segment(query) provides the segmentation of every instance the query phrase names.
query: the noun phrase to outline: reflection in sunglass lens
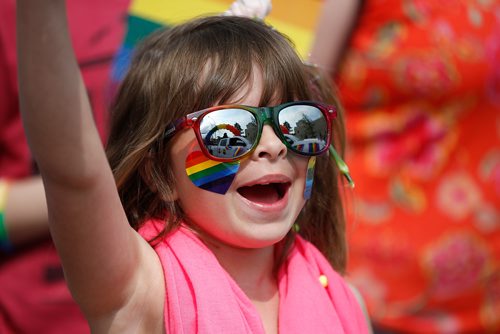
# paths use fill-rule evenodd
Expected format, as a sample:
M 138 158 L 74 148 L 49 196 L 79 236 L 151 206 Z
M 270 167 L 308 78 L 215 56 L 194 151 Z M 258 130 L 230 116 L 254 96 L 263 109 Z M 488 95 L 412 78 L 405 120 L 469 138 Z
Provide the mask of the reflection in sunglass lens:
M 243 109 L 232 108 L 217 110 L 209 113 L 204 116 L 200 123 L 200 132 L 206 148 L 211 155 L 218 158 L 227 158 L 232 159 L 240 157 L 252 148 L 258 133 L 258 126 L 256 118 L 251 112 Z
M 306 105 L 292 105 L 281 110 L 278 116 L 279 125 L 290 148 L 297 153 L 307 155 L 312 155 L 325 149 L 327 142 L 327 121 L 321 110 L 314 106 Z

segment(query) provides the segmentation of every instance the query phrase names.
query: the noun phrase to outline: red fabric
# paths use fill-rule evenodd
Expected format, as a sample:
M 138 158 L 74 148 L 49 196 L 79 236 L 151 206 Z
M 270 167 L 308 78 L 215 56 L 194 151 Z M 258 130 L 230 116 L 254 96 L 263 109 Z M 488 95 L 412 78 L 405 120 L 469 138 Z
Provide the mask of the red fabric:
M 78 61 L 81 66 L 84 81 L 90 97 L 96 123 L 102 139 L 104 140 L 107 132 L 108 115 L 107 110 L 110 100 L 109 90 L 110 74 L 112 59 L 119 46 L 121 45 L 129 0 L 123 0 L 101 1 L 97 0 L 81 1 L 72 0 L 67 3 L 71 37 Z M 15 35 L 15 0 L 1 0 L 0 5 L 0 131 L 0 177 L 6 177 L 15 178 L 27 176 L 31 173 L 32 162 L 26 142 L 18 109 L 18 100 Z
M 63 273 L 57 253 L 50 240 L 36 244 L 33 248 L 23 250 L 11 259 L 2 263 L 0 267 L 0 333 L 4 334 L 37 333 L 64 334 L 82 334 L 91 332 L 78 306 L 74 302 L 64 281 Z
M 500 6 L 499 1 L 453 0 L 370 0 L 365 2 L 338 77 L 339 89 L 346 108 L 349 142 L 348 163 L 356 184 L 352 196 L 349 275 L 364 297 L 372 317 L 378 325 L 410 333 L 483 333 L 500 331 L 500 217 L 500 144 L 498 127 L 500 120 L 500 23 L 498 17 Z
M 28 176 L 31 172 L 31 158 L 24 134 L 19 112 L 17 81 L 17 76 L 15 46 L 15 24 L 14 1 L 9 1 L 5 0 L 0 3 L 0 113 L 0 177 L 18 178 Z
M 53 334 L 64 333 L 89 333 L 89 328 L 78 307 L 74 302 L 66 286 L 57 254 L 51 242 L 47 239 L 17 251 L 7 256 L 0 254 L 0 334 L 47 333 Z M 103 141 L 107 133 L 110 71 L 113 57 L 121 43 L 123 37 L 129 0 L 89 0 L 85 1 L 67 0 L 70 30 L 76 54 L 90 98 L 97 126 Z M 32 160 L 25 139 L 18 108 L 18 95 L 16 73 L 15 20 L 15 0 L 1 0 L 0 5 L 0 176 L 15 179 L 29 176 L 32 172 Z

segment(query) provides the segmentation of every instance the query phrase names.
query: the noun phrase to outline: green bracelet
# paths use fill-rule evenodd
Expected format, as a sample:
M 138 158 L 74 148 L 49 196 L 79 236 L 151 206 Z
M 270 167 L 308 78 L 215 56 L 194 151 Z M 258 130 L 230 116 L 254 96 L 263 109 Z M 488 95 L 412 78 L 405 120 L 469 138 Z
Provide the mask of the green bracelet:
M 5 251 L 12 251 L 12 246 L 8 238 L 7 232 L 5 224 L 5 211 L 7 199 L 7 195 L 9 186 L 9 182 L 5 180 L 0 180 L 0 250 Z

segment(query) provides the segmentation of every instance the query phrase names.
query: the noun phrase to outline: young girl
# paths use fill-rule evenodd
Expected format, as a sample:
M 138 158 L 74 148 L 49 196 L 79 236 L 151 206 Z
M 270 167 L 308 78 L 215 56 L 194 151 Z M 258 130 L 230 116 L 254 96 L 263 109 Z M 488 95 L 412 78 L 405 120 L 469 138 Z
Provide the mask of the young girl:
M 302 63 L 286 39 L 275 30 L 256 20 L 231 16 L 202 18 L 153 35 L 139 49 L 116 99 L 107 158 L 99 140 L 67 34 L 64 0 L 18 0 L 18 32 L 20 88 L 25 127 L 45 183 L 52 235 L 62 259 L 69 286 L 94 332 L 173 333 L 365 333 L 366 327 L 359 306 L 338 272 L 342 272 L 345 265 L 344 227 L 336 164 L 327 156 L 336 154 L 329 142 L 341 145 L 343 134 L 335 100 Z

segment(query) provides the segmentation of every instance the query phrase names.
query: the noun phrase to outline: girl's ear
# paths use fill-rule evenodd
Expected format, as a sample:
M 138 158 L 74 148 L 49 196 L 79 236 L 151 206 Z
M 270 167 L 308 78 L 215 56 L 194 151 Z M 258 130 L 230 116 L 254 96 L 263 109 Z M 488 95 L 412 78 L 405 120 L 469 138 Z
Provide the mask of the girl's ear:
M 155 153 L 149 152 L 144 159 L 139 169 L 140 175 L 152 193 L 156 194 L 160 197 L 162 201 L 169 202 L 173 202 L 178 199 L 178 195 L 176 187 L 167 185 L 167 181 L 168 176 L 159 174 L 164 174 L 158 171 L 158 163 L 155 158 Z

